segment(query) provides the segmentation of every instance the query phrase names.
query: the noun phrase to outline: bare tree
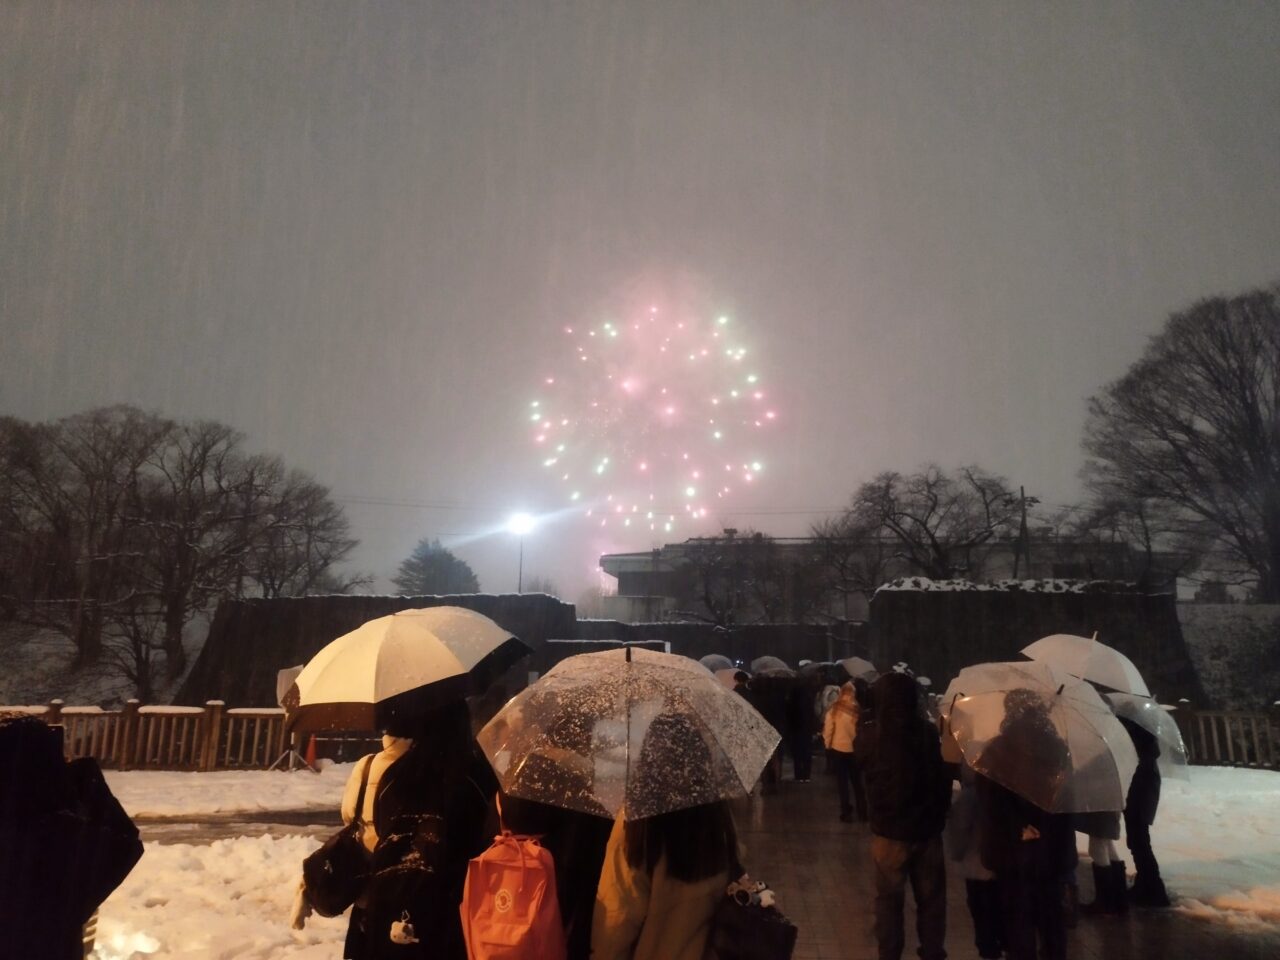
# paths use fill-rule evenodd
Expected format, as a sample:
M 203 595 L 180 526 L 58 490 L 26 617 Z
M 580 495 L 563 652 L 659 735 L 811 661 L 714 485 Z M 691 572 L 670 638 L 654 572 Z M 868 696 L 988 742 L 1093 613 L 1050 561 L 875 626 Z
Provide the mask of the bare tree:
M 1230 298 L 1208 298 L 1173 316 L 1126 374 L 1090 400 L 1083 445 L 1090 458 L 1086 478 L 1096 493 L 1116 492 L 1170 511 L 1187 522 L 1200 521 L 1212 532 L 1213 550 L 1223 566 L 1243 571 L 1261 600 L 1280 601 L 1280 311 L 1275 287 Z
M 972 576 L 979 572 L 985 549 L 999 538 L 1017 531 L 1022 503 L 1004 478 L 992 475 L 975 466 L 961 467 L 953 476 L 932 463 L 914 474 L 884 473 L 859 488 L 845 517 L 851 527 L 889 538 L 895 544 L 890 559 L 899 559 L 921 575 L 935 579 L 948 579 L 961 575 Z
M 847 623 L 851 620 L 850 599 L 859 595 L 868 600 L 880 585 L 893 577 L 895 543 L 884 536 L 876 524 L 870 525 L 849 513 L 826 519 L 813 525 L 811 532 L 815 553 L 814 560 L 828 595 L 840 598 L 841 620 Z
M 551 578 L 542 576 L 535 575 L 527 579 L 524 588 L 524 593 L 536 594 L 540 593 L 553 597 L 559 597 L 560 595 L 558 587 Z
M 79 662 L 94 661 L 100 654 L 109 607 L 128 601 L 136 589 L 127 572 L 140 556 L 132 507 L 138 499 L 142 468 L 173 431 L 172 422 L 125 405 L 74 415 L 50 425 L 34 425 L 8 449 L 9 489 L 18 513 L 31 525 L 26 529 L 31 541 L 44 541 L 47 568 L 40 593 L 23 598 L 22 615 L 30 621 L 63 632 L 75 643 Z

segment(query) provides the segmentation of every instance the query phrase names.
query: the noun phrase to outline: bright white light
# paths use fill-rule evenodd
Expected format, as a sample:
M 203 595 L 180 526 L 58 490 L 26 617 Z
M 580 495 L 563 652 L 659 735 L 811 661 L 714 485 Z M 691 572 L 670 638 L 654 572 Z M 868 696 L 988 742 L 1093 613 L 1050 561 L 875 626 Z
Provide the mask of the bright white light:
M 518 536 L 524 536 L 533 530 L 536 524 L 534 517 L 527 513 L 516 513 L 509 518 L 507 524 L 507 529 L 509 533 Z

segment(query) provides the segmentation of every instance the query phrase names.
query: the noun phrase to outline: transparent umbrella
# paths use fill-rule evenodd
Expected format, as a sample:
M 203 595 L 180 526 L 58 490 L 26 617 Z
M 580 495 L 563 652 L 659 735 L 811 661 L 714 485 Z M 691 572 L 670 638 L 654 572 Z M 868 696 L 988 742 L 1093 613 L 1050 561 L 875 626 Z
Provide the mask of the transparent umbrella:
M 1127 656 L 1115 649 L 1092 638 L 1066 634 L 1055 634 L 1043 638 L 1024 648 L 1021 652 L 1032 660 L 1048 663 L 1070 674 L 1116 691 L 1150 697 L 1150 692 L 1139 670 Z
M 944 717 L 966 761 L 972 768 L 1050 813 L 1076 813 L 1122 810 L 1138 760 L 1129 735 L 1091 685 L 1042 662 L 991 663 L 965 668 L 950 685 L 941 705 Z
M 744 699 L 730 691 L 695 661 L 637 647 L 569 657 L 515 697 L 483 728 L 477 738 L 497 774 L 504 792 L 534 801 L 608 817 L 620 814 L 632 820 L 747 794 L 780 740 L 776 732 Z
M 1160 752 L 1157 763 L 1162 778 L 1174 778 L 1190 780 L 1187 752 L 1180 729 L 1170 713 L 1152 698 L 1120 693 L 1109 693 L 1103 697 L 1118 717 L 1132 721 L 1153 735 L 1156 739 Z

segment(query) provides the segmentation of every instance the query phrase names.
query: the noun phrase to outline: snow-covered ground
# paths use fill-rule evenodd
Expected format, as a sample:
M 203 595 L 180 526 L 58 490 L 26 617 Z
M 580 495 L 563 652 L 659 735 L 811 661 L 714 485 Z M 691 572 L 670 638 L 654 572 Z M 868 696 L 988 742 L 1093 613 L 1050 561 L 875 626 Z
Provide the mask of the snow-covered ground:
M 303 858 L 319 844 L 312 836 L 243 836 L 202 845 L 149 843 L 138 868 L 100 909 L 98 960 L 138 960 L 167 957 L 273 960 L 280 958 L 331 958 L 339 956 L 346 920 L 312 917 L 303 932 L 289 929 L 288 915 Z M 1179 909 L 1190 915 L 1273 930 L 1280 926 L 1280 773 L 1218 768 L 1195 768 L 1191 783 L 1167 782 L 1153 841 L 1170 889 L 1179 899 Z M 350 765 L 330 765 L 320 773 L 193 773 L 111 772 L 107 776 L 114 792 L 133 815 L 192 817 L 298 809 L 336 809 Z

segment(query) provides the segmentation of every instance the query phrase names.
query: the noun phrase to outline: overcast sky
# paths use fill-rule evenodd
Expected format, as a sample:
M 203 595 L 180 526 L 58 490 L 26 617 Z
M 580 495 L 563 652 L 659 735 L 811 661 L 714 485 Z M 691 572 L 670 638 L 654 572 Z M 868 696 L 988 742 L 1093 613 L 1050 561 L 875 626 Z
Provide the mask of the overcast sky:
M 735 317 L 774 390 L 782 417 L 762 484 L 693 534 L 728 524 L 794 535 L 881 469 L 977 462 L 1056 504 L 1076 498 L 1085 397 L 1124 371 L 1173 308 L 1280 279 L 1280 5 L 1269 3 L 582 2 L 63 2 L 0 2 L 0 413 L 45 420 L 111 402 L 228 422 L 333 488 L 363 541 L 355 565 L 385 577 L 420 536 L 456 537 L 489 591 L 514 589 L 517 548 L 507 535 L 482 536 L 513 510 L 563 507 L 529 440 L 523 409 L 541 374 L 562 364 L 561 325 L 593 321 L 627 297 L 685 284 Z M 570 600 L 590 581 L 601 549 L 648 549 L 652 534 L 594 533 L 580 520 L 558 519 L 526 538 L 525 572 L 553 577 Z

